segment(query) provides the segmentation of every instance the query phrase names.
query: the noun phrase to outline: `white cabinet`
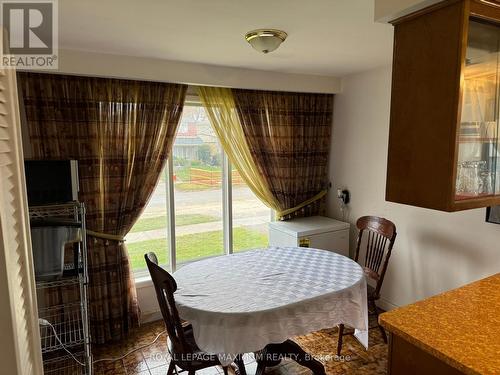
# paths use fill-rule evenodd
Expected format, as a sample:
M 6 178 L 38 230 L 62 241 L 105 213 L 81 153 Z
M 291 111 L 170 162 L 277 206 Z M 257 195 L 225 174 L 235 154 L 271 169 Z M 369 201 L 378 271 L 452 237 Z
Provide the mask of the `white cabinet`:
M 312 216 L 314 217 L 300 218 L 288 221 L 283 221 L 273 222 L 269 224 L 269 242 L 270 246 L 301 246 L 322 249 L 332 251 L 342 255 L 349 256 L 349 230 L 350 224 L 329 218 L 320 216 Z

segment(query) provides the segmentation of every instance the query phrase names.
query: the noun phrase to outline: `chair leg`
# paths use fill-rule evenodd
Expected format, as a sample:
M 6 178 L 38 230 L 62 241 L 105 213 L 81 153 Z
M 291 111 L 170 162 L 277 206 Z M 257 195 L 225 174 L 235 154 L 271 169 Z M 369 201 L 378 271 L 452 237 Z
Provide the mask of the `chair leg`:
M 292 340 L 289 339 L 282 343 L 278 345 L 279 350 L 274 352 L 281 353 L 290 358 L 293 358 L 299 365 L 303 366 L 312 370 L 313 375 L 326 375 L 324 365 L 320 362 L 307 353 L 296 343 Z M 267 346 L 269 347 L 274 344 L 272 344 Z
M 238 375 L 247 375 L 243 359 L 242 355 L 240 353 L 235 359 L 235 363 L 237 366 L 239 373 Z
M 264 362 L 263 361 L 259 361 L 257 366 L 256 373 L 256 375 L 263 375 L 265 371 L 266 366 Z
M 337 355 L 340 356 L 341 354 L 342 345 L 343 341 L 344 329 L 344 324 L 339 324 L 338 327 L 338 338 L 337 351 Z
M 373 300 L 373 305 L 376 317 L 377 323 L 377 325 L 382 335 L 383 340 L 386 345 L 388 341 L 387 339 L 387 335 L 384 328 L 379 324 L 378 319 L 380 311 L 379 310 L 374 301 Z
M 168 368 L 167 375 L 173 375 L 175 371 L 175 364 L 173 360 L 171 360 Z

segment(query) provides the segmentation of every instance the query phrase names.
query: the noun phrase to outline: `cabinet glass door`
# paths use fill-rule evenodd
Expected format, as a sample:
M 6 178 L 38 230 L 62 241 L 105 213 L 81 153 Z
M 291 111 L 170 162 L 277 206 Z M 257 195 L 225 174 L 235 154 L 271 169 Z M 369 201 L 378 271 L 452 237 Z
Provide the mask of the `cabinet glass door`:
M 456 201 L 500 194 L 500 171 L 498 160 L 499 94 L 499 56 L 500 28 L 493 25 L 471 20 L 469 27 L 468 42 L 466 54 L 465 68 L 463 72 L 461 123 L 459 133 L 457 176 L 455 197 Z

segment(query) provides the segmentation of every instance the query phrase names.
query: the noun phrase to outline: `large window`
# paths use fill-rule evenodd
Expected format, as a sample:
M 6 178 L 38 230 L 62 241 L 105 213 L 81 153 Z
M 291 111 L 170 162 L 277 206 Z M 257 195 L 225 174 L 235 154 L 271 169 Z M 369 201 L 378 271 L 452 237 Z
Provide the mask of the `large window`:
M 126 238 L 128 250 L 134 272 L 139 276 L 145 273 L 144 253 L 153 251 L 157 254 L 162 265 L 173 270 L 188 262 L 208 257 L 268 246 L 268 224 L 271 218 L 271 211 L 257 199 L 241 178 L 237 170 L 230 165 L 202 106 L 185 106 L 176 136 L 171 157 L 159 183 L 142 215 Z

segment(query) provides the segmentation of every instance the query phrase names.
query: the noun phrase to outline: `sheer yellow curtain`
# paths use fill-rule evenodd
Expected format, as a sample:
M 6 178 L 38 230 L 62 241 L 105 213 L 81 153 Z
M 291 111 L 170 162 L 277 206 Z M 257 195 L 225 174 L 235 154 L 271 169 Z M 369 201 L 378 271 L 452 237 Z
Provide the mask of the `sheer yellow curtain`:
M 231 163 L 236 167 L 244 181 L 258 198 L 265 204 L 272 209 L 276 211 L 278 216 L 282 216 L 279 203 L 272 194 L 254 162 L 237 115 L 233 95 L 231 89 L 212 87 L 198 87 L 198 93 L 204 107 L 211 123 Z

